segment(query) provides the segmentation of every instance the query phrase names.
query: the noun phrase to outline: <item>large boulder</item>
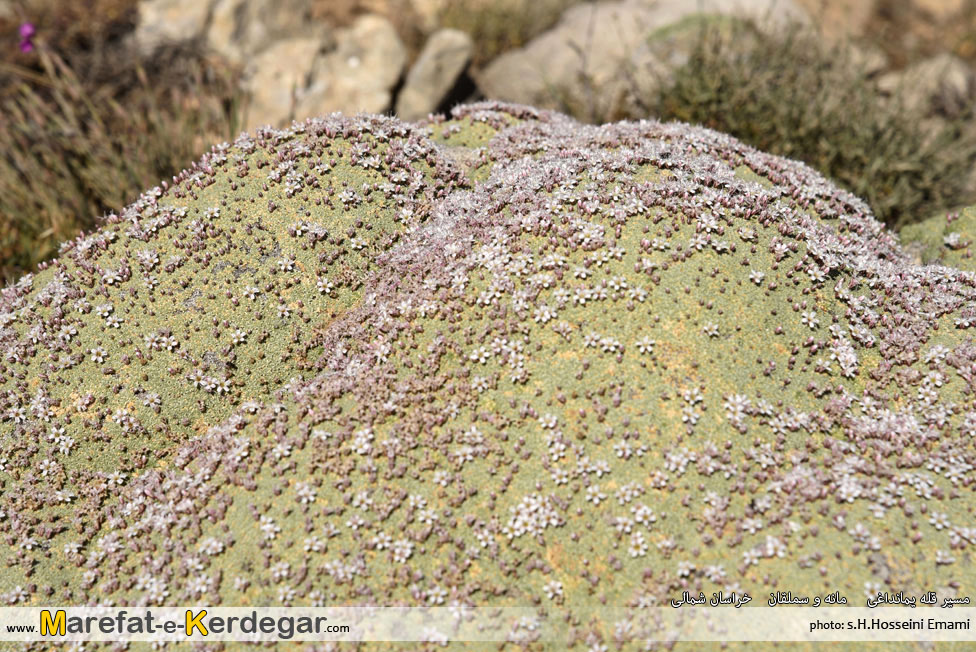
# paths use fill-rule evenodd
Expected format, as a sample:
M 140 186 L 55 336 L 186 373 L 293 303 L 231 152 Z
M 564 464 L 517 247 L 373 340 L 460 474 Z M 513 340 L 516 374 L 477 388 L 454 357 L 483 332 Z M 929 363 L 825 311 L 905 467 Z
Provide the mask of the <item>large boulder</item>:
M 135 30 L 131 36 L 139 52 L 144 56 L 151 56 L 159 48 L 165 45 L 182 44 L 202 39 L 209 23 L 215 0 L 141 0 L 137 7 L 138 16 Z
M 267 125 L 278 126 L 296 117 L 296 105 L 308 88 L 315 60 L 329 51 L 333 43 L 332 39 L 310 36 L 283 39 L 275 42 L 251 59 L 246 69 L 244 86 L 249 94 L 247 120 L 249 125 Z
M 242 86 L 249 96 L 246 127 L 252 128 L 264 125 L 283 126 L 289 122 L 334 111 L 383 113 L 392 109 L 392 92 L 402 77 L 407 58 L 406 49 L 391 22 L 378 13 L 363 13 L 346 27 L 336 28 L 315 19 L 312 0 L 140 0 L 138 25 L 131 38 L 141 55 L 152 56 L 160 46 L 198 42 L 232 63 L 240 65 L 244 72 Z
M 973 595 L 976 359 L 976 276 L 945 266 L 917 266 L 862 202 L 800 163 L 760 153 L 726 135 L 682 124 L 645 121 L 593 127 L 524 106 L 478 104 L 419 126 L 388 117 L 332 115 L 223 142 L 169 184 L 150 190 L 96 231 L 65 244 L 59 257 L 0 294 L 0 527 L 5 554 L 0 579 L 6 604 L 519 606 L 565 618 L 575 647 L 650 634 L 601 617 L 603 605 L 649 607 L 688 592 L 746 591 L 764 601 L 769 591 L 840 592 L 855 606 L 877 591 Z
M 392 91 L 401 78 L 407 62 L 406 49 L 390 20 L 378 15 L 367 14 L 357 18 L 350 27 L 337 31 L 335 50 L 315 60 L 309 84 L 299 103 L 298 117 L 302 119 L 335 111 L 350 113 L 361 112 L 382 113 L 392 109 Z
M 624 0 L 580 4 L 567 10 L 557 25 L 520 48 L 504 53 L 488 65 L 477 77 L 478 86 L 487 97 L 561 109 L 596 120 L 627 112 L 633 93 L 648 93 L 665 81 L 670 70 L 679 65 L 697 40 L 697 30 L 680 29 L 689 25 L 688 19 L 695 16 L 731 19 L 751 18 L 766 27 L 781 28 L 790 22 L 807 20 L 805 13 L 790 0 L 765 0 L 759 3 L 740 0 L 710 0 L 706 2 Z
M 474 45 L 470 36 L 460 30 L 450 29 L 441 29 L 434 33 L 427 41 L 417 60 L 411 68 L 397 97 L 396 114 L 404 120 L 414 120 L 422 118 L 436 110 L 455 86 L 471 59 Z
M 362 112 L 383 113 L 391 108 L 393 88 L 401 76 L 406 63 L 406 50 L 390 22 L 383 17 L 369 14 L 359 17 L 351 26 L 317 36 L 294 37 L 278 40 L 252 58 L 245 71 L 245 85 L 251 99 L 248 109 L 248 124 L 280 126 L 288 122 L 337 111 L 349 113 Z
M 209 47 L 230 62 L 237 64 L 246 63 L 257 53 L 279 39 L 316 35 L 325 30 L 326 26 L 311 20 L 311 0 L 216 0 L 206 36 Z

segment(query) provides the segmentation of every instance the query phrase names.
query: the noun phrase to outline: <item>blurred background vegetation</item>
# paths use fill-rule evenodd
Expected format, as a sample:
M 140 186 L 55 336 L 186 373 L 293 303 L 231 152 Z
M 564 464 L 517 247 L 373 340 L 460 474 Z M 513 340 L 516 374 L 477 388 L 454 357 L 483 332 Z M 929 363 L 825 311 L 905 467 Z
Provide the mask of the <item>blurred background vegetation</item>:
M 868 202 L 876 217 L 896 229 L 938 211 L 973 201 L 972 172 L 976 156 L 976 135 L 973 106 L 935 108 L 943 119 L 931 120 L 933 107 L 912 103 L 906 88 L 896 88 L 892 94 L 882 93 L 871 80 L 872 69 L 857 51 L 825 41 L 814 32 L 794 27 L 772 38 L 763 36 L 747 23 L 703 26 L 698 45 L 661 94 L 643 101 L 646 114 L 697 124 L 731 134 L 763 151 L 801 160 Z
M 138 0 L 9 0 L 0 21 L 0 284 L 57 254 L 59 243 L 96 227 L 101 215 L 120 210 L 146 189 L 168 179 L 217 142 L 233 140 L 245 124 L 247 104 L 239 89 L 240 70 L 193 44 L 163 49 L 146 61 L 128 51 L 125 38 L 136 26 Z M 933 110 L 904 100 L 902 88 L 881 92 L 871 63 L 836 39 L 798 28 L 765 37 L 745 22 L 728 27 L 703 24 L 691 55 L 651 97 L 635 96 L 634 109 L 613 118 L 652 117 L 698 123 L 733 135 L 763 150 L 802 160 L 865 199 L 882 220 L 895 227 L 919 221 L 932 213 L 975 202 L 973 177 L 976 143 L 972 106 L 938 106 L 939 121 L 927 119 Z M 552 28 L 564 10 L 582 0 L 459 0 L 446 3 L 436 14 L 437 25 L 464 30 L 474 39 L 474 68 Z M 947 27 L 931 28 L 901 0 L 878 0 L 865 29 L 891 66 L 906 66 L 919 57 L 948 50 L 970 63 L 976 60 L 976 2 L 961 0 L 964 18 Z M 335 25 L 349 24 L 361 12 L 385 12 L 415 59 L 427 33 L 406 2 L 394 0 L 316 0 L 315 17 Z M 36 27 L 29 51 L 22 51 L 19 29 L 26 22 Z M 847 17 L 825 14 L 821 30 L 838 30 Z
M 208 149 L 211 144 L 235 137 L 240 125 L 240 99 L 233 70 L 193 49 L 168 49 L 148 63 L 121 52 L 121 39 L 134 25 L 135 0 L 78 0 L 72 3 L 44 0 L 29 3 L 23 17 L 2 24 L 4 58 L 0 62 L 0 276 L 8 281 L 56 254 L 61 242 L 96 227 L 99 217 L 124 207 L 144 191 L 173 176 Z M 37 34 L 30 52 L 19 51 L 16 28 L 24 21 L 36 26 Z

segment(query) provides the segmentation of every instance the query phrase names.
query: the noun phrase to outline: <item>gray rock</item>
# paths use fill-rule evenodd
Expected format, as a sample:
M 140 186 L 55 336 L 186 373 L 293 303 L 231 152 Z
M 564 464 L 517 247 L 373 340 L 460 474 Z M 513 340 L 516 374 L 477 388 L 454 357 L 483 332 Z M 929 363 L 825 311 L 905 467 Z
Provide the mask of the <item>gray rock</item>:
M 390 21 L 381 16 L 368 14 L 358 17 L 351 27 L 336 31 L 336 49 L 316 59 L 312 67 L 310 82 L 297 107 L 297 119 L 339 111 L 346 113 L 364 112 L 383 113 L 391 109 L 393 88 L 401 78 L 407 59 L 407 51 Z
M 253 57 L 245 70 L 245 87 L 251 98 L 247 120 L 248 128 L 264 125 L 282 126 L 287 122 L 338 111 L 351 114 L 360 111 L 380 113 L 390 110 L 393 88 L 401 77 L 406 61 L 406 50 L 389 20 L 375 15 L 365 15 L 358 18 L 351 26 L 323 36 L 292 37 L 276 41 Z
M 142 0 L 138 5 L 138 19 L 132 38 L 139 52 L 145 56 L 151 56 L 160 46 L 170 43 L 184 43 L 202 38 L 209 22 L 215 0 Z
M 245 89 L 251 94 L 247 112 L 247 129 L 267 125 L 279 126 L 294 117 L 299 98 L 305 93 L 315 60 L 324 51 L 328 50 L 330 43 L 324 39 L 312 37 L 299 37 L 277 41 L 257 55 L 249 64 L 245 72 Z
M 216 0 L 207 34 L 207 43 L 210 48 L 231 62 L 239 64 L 243 63 L 278 39 L 319 35 L 327 29 L 323 24 L 310 20 L 311 0 Z
M 638 47 L 641 36 L 653 28 L 653 13 L 647 8 L 629 3 L 616 2 L 580 6 L 566 12 L 559 23 L 521 48 L 504 53 L 489 64 L 477 77 L 478 88 L 489 98 L 508 100 L 531 105 L 566 110 L 579 115 L 579 109 L 594 99 L 596 91 L 605 106 L 616 103 L 625 90 L 624 81 L 618 74 L 621 66 L 629 62 L 632 51 Z
M 402 120 L 417 120 L 436 110 L 454 86 L 470 61 L 474 45 L 470 36 L 460 30 L 450 29 L 441 29 L 433 34 L 427 41 L 417 60 L 408 73 L 405 84 L 397 98 L 396 112 Z
M 791 0 L 623 0 L 576 5 L 564 13 L 558 24 L 521 48 L 505 53 L 489 64 L 475 80 L 486 97 L 567 111 L 594 120 L 608 119 L 625 110 L 633 94 L 650 92 L 666 78 L 668 71 L 680 63 L 695 39 L 679 39 L 674 42 L 681 47 L 654 47 L 652 34 L 667 33 L 667 29 L 696 14 L 756 19 L 761 26 L 777 29 L 790 21 L 808 22 L 806 14 Z

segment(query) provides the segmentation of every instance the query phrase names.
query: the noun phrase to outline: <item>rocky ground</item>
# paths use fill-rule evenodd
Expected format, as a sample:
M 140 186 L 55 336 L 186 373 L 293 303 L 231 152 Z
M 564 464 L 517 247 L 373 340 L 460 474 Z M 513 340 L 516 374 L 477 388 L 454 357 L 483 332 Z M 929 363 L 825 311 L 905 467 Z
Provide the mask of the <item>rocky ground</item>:
M 288 121 L 339 111 L 395 112 L 402 119 L 416 119 L 461 100 L 483 97 L 561 110 L 589 107 L 596 121 L 625 113 L 638 78 L 638 93 L 654 92 L 648 85 L 665 83 L 670 70 L 683 62 L 699 36 L 687 19 L 697 15 L 736 20 L 753 18 L 772 31 L 794 22 L 807 24 L 829 40 L 853 39 L 886 93 L 904 87 L 911 90 L 912 100 L 956 109 L 976 98 L 976 78 L 968 62 L 954 51 L 936 50 L 930 42 L 955 32 L 961 54 L 974 54 L 964 27 L 970 17 L 963 2 L 928 0 L 898 3 L 809 0 L 710 0 L 702 3 L 679 0 L 605 0 L 598 2 L 571 2 L 553 3 L 551 24 L 520 46 L 471 67 L 478 45 L 467 32 L 442 25 L 448 3 L 431 0 L 405 0 L 352 4 L 341 25 L 318 19 L 314 0 L 140 0 L 137 26 L 132 38 L 138 51 L 149 57 L 159 45 L 202 40 L 210 50 L 246 68 L 245 86 L 253 99 L 247 126 L 284 126 Z M 514 22 L 527 10 L 527 3 L 513 1 L 504 6 Z M 485 3 L 470 2 L 472 15 L 487 11 Z M 484 13 L 485 19 L 500 20 L 497 15 Z M 410 34 L 412 50 L 404 40 Z

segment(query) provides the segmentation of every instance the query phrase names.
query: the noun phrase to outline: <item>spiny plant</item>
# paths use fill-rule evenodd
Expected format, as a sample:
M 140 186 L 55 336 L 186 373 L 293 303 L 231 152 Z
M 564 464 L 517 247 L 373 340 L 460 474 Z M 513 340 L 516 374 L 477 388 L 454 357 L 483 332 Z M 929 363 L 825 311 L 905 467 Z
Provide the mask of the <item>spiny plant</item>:
M 649 121 L 592 126 L 526 107 L 484 102 L 414 126 L 383 116 L 329 116 L 224 142 L 170 184 L 151 190 L 96 232 L 65 244 L 59 258 L 7 288 L 0 300 L 0 531 L 7 545 L 0 581 L 7 604 L 443 605 L 559 607 L 580 621 L 570 647 L 610 644 L 633 635 L 587 617 L 594 604 L 648 608 L 684 591 L 842 590 L 855 603 L 880 590 L 971 594 L 976 420 L 976 275 L 944 266 L 916 266 L 863 202 L 800 163 L 768 155 L 708 129 Z

